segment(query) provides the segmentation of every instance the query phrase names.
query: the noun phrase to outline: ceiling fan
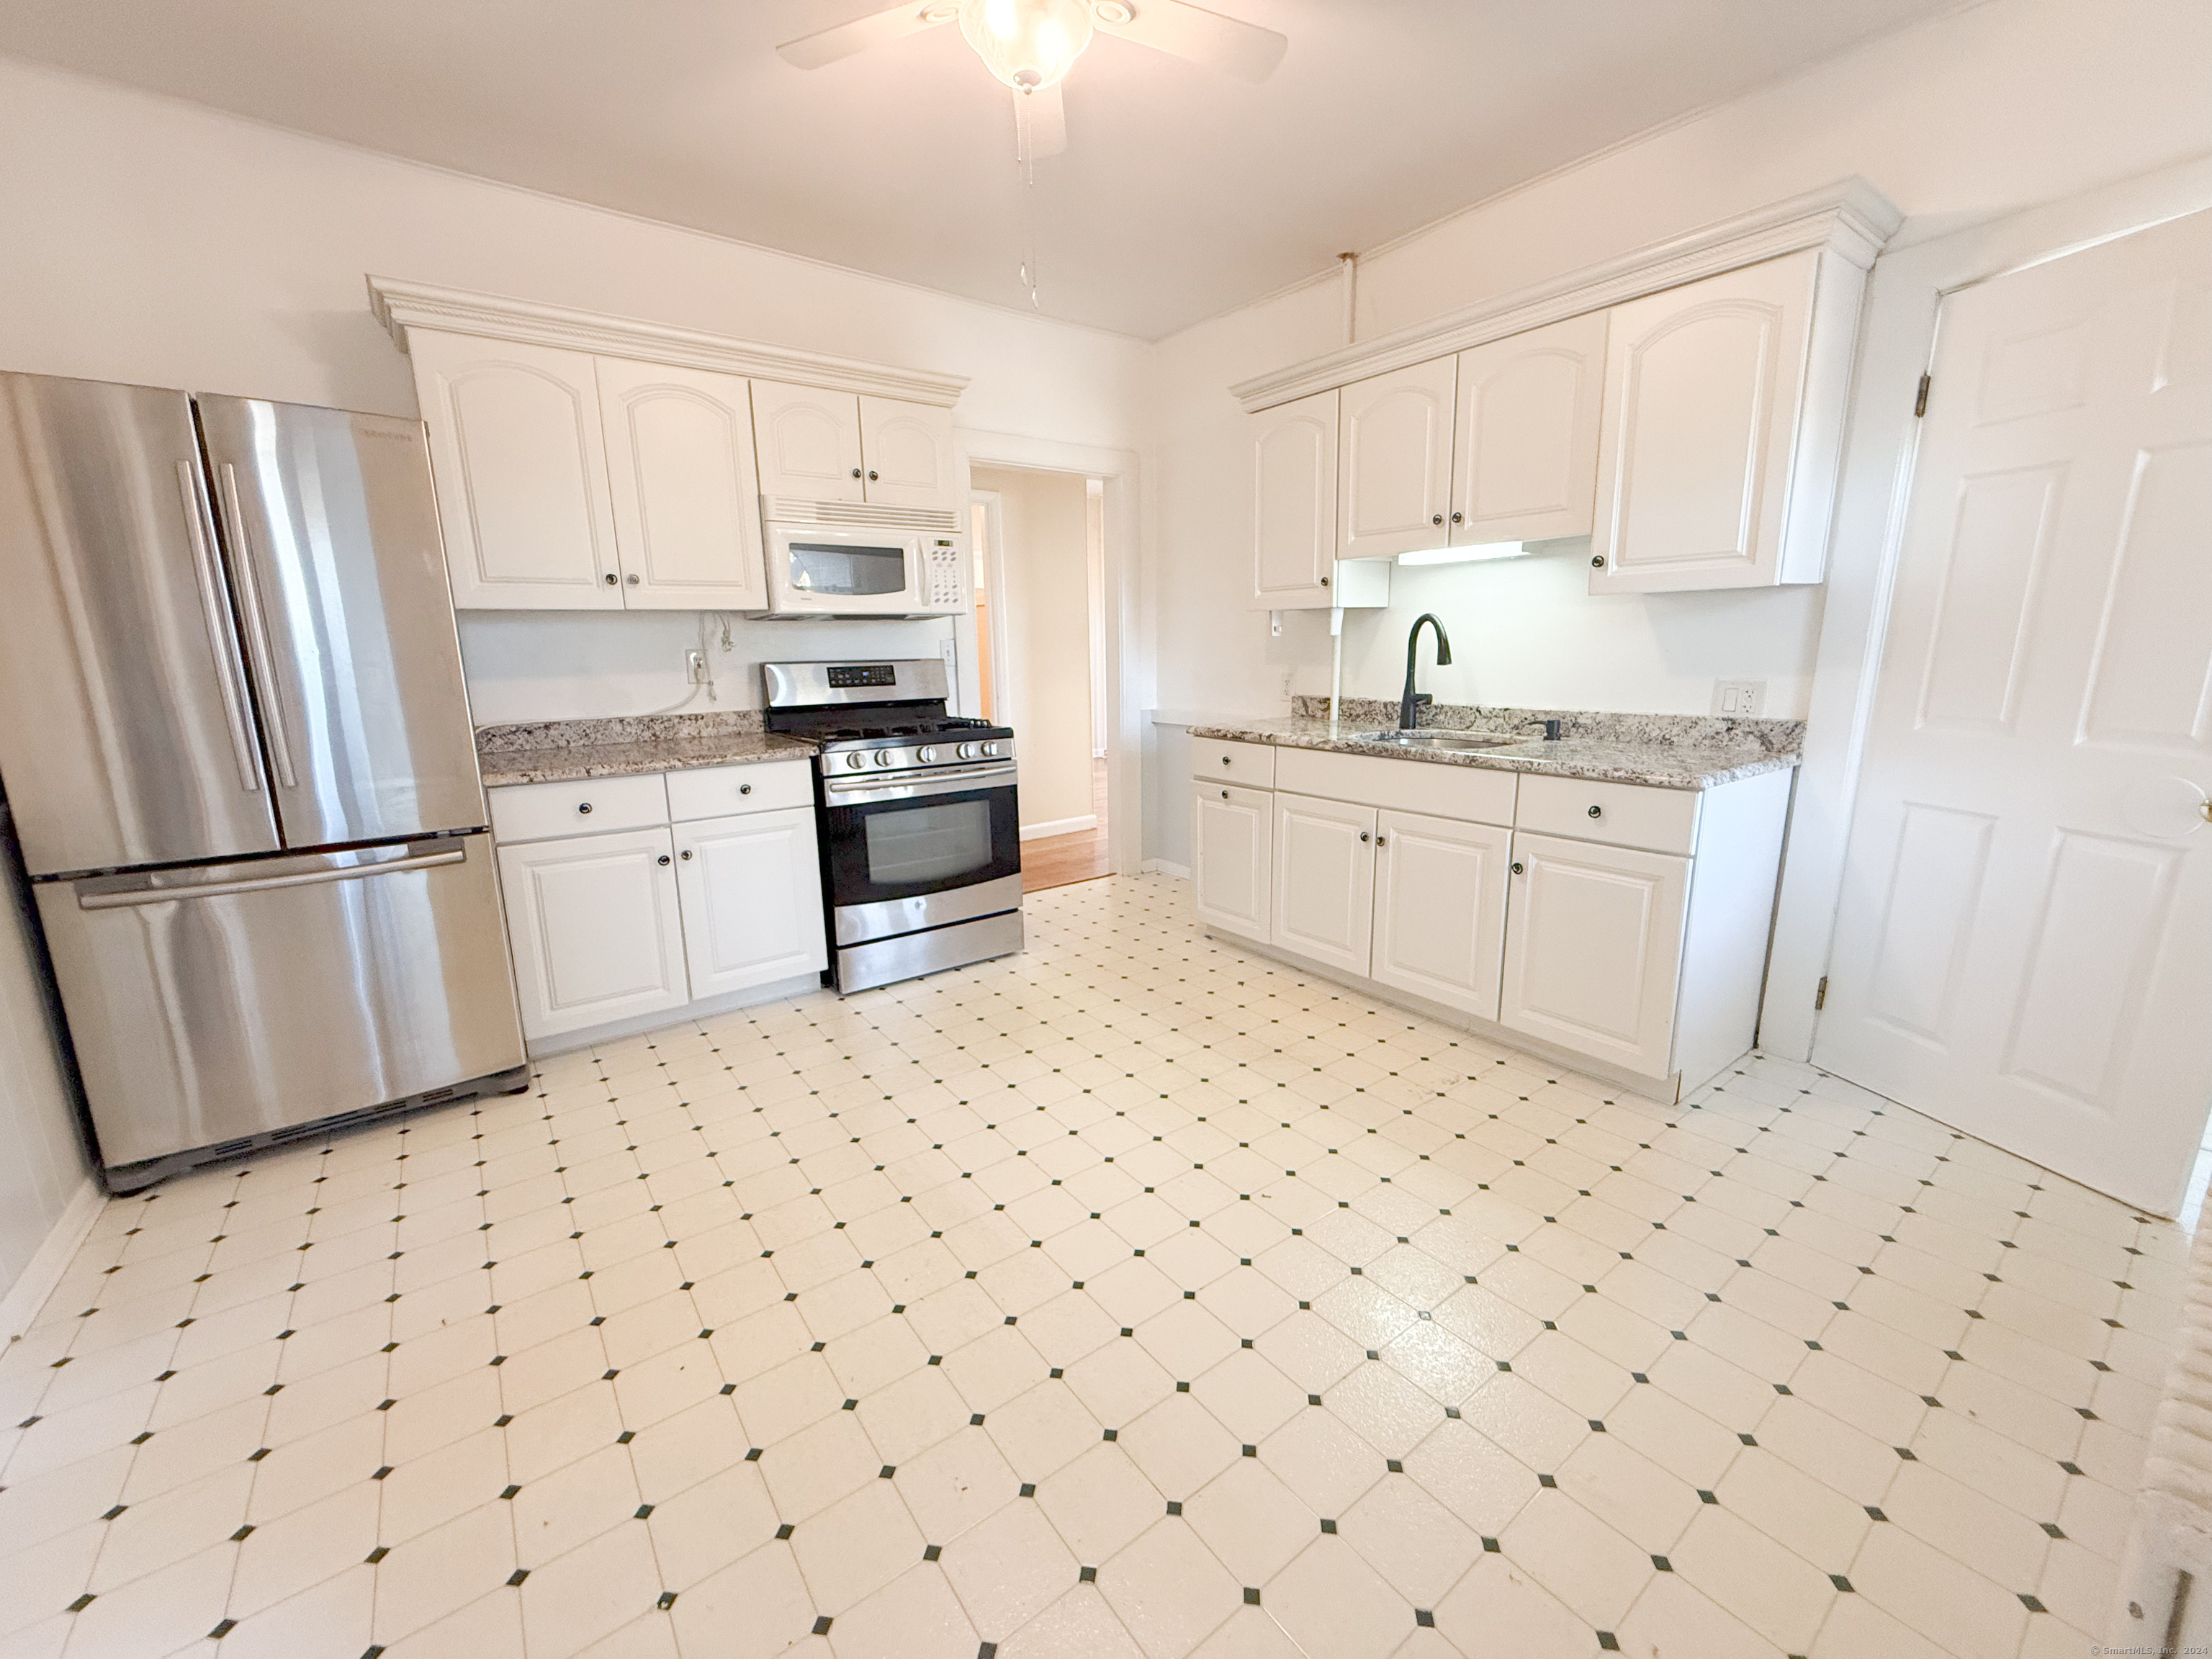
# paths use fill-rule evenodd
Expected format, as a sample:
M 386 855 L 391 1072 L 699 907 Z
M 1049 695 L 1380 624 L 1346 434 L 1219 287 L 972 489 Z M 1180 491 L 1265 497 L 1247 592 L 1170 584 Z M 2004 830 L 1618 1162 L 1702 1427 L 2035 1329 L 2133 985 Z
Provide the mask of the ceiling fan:
M 1269 77 L 1289 45 L 1285 35 L 1177 0 L 905 0 L 905 3 L 782 44 L 776 50 L 789 64 L 809 70 L 953 21 L 993 74 L 1014 90 L 1019 158 L 1025 162 L 1065 150 L 1066 141 L 1060 82 L 1098 29 L 1255 83 Z

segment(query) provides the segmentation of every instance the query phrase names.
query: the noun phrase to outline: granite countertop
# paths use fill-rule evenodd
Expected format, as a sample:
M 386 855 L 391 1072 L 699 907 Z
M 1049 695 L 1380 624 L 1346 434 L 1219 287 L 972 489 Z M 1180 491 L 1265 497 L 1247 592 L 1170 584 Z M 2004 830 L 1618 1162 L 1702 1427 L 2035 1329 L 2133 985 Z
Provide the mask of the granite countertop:
M 1702 789 L 1798 765 L 1802 722 L 1440 706 L 1425 709 L 1422 728 L 1503 733 L 1524 732 L 1531 720 L 1559 718 L 1564 735 L 1556 742 L 1535 736 L 1502 747 L 1478 750 L 1431 750 L 1352 739 L 1353 733 L 1395 728 L 1396 705 L 1348 699 L 1334 737 L 1324 699 L 1300 697 L 1293 717 L 1192 725 L 1193 738 L 1237 740 L 1401 759 L 1415 763 L 1454 765 L 1679 789 Z
M 494 726 L 477 728 L 477 739 L 482 780 L 486 787 L 625 775 L 808 757 L 818 751 L 812 743 L 764 732 L 759 711 L 732 711 L 723 714 L 636 716 Z

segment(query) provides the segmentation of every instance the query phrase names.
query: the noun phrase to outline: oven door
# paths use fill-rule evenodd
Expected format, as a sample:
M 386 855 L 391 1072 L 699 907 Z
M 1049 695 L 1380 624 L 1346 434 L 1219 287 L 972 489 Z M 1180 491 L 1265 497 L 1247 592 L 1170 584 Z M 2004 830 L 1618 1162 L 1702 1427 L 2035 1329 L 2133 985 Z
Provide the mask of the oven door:
M 1014 766 L 999 763 L 908 783 L 871 778 L 824 780 L 823 860 L 834 941 L 841 947 L 924 930 L 1020 908 L 1021 896 L 1018 821 Z
M 905 616 L 915 611 L 920 602 L 920 550 L 918 537 L 872 530 L 772 523 L 766 527 L 770 617 Z

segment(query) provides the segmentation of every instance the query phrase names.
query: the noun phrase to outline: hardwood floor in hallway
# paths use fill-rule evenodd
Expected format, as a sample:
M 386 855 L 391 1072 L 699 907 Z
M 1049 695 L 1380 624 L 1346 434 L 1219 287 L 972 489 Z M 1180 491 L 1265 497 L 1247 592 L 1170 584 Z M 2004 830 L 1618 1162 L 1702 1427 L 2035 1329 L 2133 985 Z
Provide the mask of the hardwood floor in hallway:
M 1111 868 L 1108 843 L 1108 800 L 1106 762 L 1101 757 L 1092 763 L 1092 807 L 1097 821 L 1093 830 L 1025 842 L 1022 848 L 1024 891 L 1028 892 L 1090 880 L 1109 874 Z

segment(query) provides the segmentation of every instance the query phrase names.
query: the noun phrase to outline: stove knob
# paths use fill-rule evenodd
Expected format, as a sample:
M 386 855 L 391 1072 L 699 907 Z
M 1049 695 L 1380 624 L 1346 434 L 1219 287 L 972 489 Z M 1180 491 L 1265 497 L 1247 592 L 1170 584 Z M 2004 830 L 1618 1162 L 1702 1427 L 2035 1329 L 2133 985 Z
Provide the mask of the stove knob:
M 856 752 L 847 755 L 844 762 L 848 769 L 858 769 L 865 764 L 865 758 L 862 754 Z
M 995 757 L 1000 753 L 1000 745 L 994 742 L 986 742 L 981 746 L 981 751 L 985 757 Z
M 916 750 L 915 758 L 918 763 L 927 764 L 934 763 L 938 757 L 936 748 L 929 746 L 923 746 Z
M 896 751 L 887 749 L 881 749 L 874 752 L 874 764 L 879 768 L 887 768 L 893 764 Z
M 966 760 L 974 758 L 976 753 L 976 747 L 973 743 L 963 742 L 958 744 L 956 752 L 958 759 Z

